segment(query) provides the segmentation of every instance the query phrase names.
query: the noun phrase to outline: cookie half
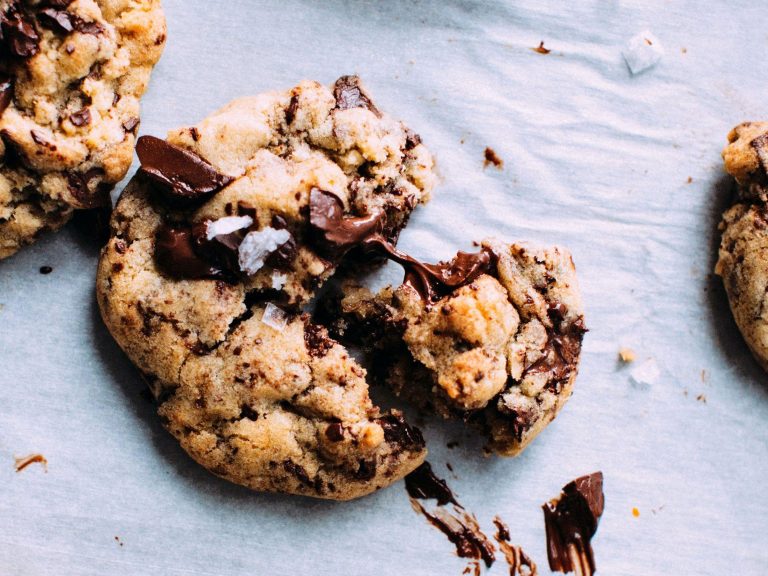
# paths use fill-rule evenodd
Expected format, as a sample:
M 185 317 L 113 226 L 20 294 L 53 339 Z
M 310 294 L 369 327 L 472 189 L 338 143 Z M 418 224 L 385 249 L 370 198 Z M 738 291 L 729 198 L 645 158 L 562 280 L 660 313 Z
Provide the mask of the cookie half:
M 505 456 L 517 456 L 556 415 L 569 398 L 577 373 L 583 336 L 586 331 L 574 266 L 570 254 L 561 248 L 540 249 L 524 245 L 485 240 L 477 254 L 460 253 L 452 262 L 428 266 L 401 255 L 395 256 L 407 269 L 405 282 L 397 288 L 388 288 L 375 295 L 363 288 L 345 285 L 340 294 L 323 303 L 320 316 L 328 320 L 334 334 L 343 339 L 366 340 L 372 349 L 374 370 L 397 394 L 446 418 L 464 420 L 487 436 L 489 450 Z
M 125 175 L 131 164 L 139 118 L 139 98 L 146 89 L 152 68 L 160 57 L 165 43 L 166 27 L 159 0 L 50 0 L 36 1 L 0 0 L 0 259 L 10 256 L 23 246 L 32 242 L 44 231 L 57 229 L 67 222 L 75 209 L 106 205 L 109 201 L 109 192 Z
M 768 122 L 746 122 L 734 128 L 728 136 L 729 143 L 723 151 L 725 169 L 736 181 L 738 186 L 734 204 L 725 212 L 720 226 L 722 234 L 719 256 L 715 271 L 723 280 L 731 309 L 738 327 L 755 357 L 764 369 L 768 370 Z
M 413 133 L 378 110 L 356 77 L 343 77 L 331 88 L 307 81 L 291 90 L 238 100 L 193 127 L 172 131 L 167 141 L 143 136 L 137 149 L 143 167 L 124 191 L 113 213 L 111 237 L 101 255 L 97 279 L 97 295 L 103 318 L 114 338 L 152 384 L 164 424 L 194 459 L 218 476 L 254 489 L 343 500 L 362 496 L 398 480 L 422 463 L 426 453 L 422 436 L 395 412 L 381 412 L 369 398 L 365 370 L 301 310 L 344 258 L 370 235 L 394 240 L 416 205 L 427 200 L 434 180 L 431 156 Z

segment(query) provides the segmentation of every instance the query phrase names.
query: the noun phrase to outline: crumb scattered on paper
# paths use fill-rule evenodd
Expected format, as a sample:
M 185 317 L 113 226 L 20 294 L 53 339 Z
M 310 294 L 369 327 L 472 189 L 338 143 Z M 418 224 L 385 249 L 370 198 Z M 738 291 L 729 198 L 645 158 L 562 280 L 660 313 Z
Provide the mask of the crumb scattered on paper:
M 124 543 L 120 540 L 119 536 L 114 536 L 114 539 L 117 544 L 119 544 L 120 547 L 123 547 L 124 545 Z
M 664 50 L 659 40 L 649 31 L 643 31 L 630 39 L 627 43 L 622 53 L 628 67 L 633 75 L 641 73 L 653 67 L 660 61 L 664 54 Z
M 707 399 L 705 395 L 703 394 L 699 394 L 696 398 L 697 401 L 707 404 Z
M 542 40 L 539 45 L 539 46 L 531 48 L 531 50 L 544 55 L 548 54 L 552 51 L 544 46 L 544 41 Z
M 660 375 L 660 371 L 654 358 L 649 358 L 640 364 L 633 367 L 629 375 L 632 382 L 637 385 L 643 387 L 648 387 L 656 383 Z
M 693 181 L 693 179 L 690 175 L 687 179 L 686 183 L 689 184 L 691 184 Z
M 702 383 L 708 383 L 709 379 L 709 374 L 707 370 L 706 369 L 702 369 L 700 375 L 700 376 Z
M 635 352 L 631 349 L 626 347 L 622 347 L 619 351 L 619 358 L 623 363 L 627 364 L 635 361 L 636 357 Z
M 37 453 L 22 457 L 15 457 L 15 469 L 17 473 L 22 471 L 29 466 L 36 463 L 42 465 L 47 474 L 47 459 L 41 454 Z
M 504 162 L 491 147 L 486 147 L 484 153 L 484 169 L 492 165 L 496 168 L 501 170 L 503 168 Z
M 638 508 L 634 507 L 632 509 L 632 516 L 636 518 L 640 516 L 640 512 Z

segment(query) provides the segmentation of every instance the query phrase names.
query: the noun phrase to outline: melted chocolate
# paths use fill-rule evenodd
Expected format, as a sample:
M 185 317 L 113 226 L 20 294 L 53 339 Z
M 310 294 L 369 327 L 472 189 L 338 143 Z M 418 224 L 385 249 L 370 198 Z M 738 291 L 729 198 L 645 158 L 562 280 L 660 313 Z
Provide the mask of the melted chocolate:
M 343 203 L 335 194 L 315 188 L 310 191 L 310 225 L 316 241 L 325 251 L 340 255 L 357 245 L 362 243 L 378 233 L 381 229 L 384 212 L 376 212 L 370 215 L 362 217 L 345 217 Z
M 141 171 L 158 184 L 164 192 L 174 199 L 187 201 L 206 199 L 232 182 L 233 178 L 220 173 L 201 157 L 189 151 L 152 136 L 143 136 L 138 139 L 136 149 L 141 165 Z
M 495 562 L 495 548 L 489 539 L 480 529 L 475 518 L 466 511 L 457 501 L 445 481 L 435 476 L 429 463 L 425 462 L 405 478 L 406 486 L 413 508 L 426 517 L 428 521 L 446 535 L 456 548 L 457 555 L 463 558 L 482 559 L 488 568 Z M 417 499 L 437 499 L 438 507 L 431 513 L 419 503 Z M 453 504 L 454 512 L 450 513 L 443 506 L 449 503 Z
M 536 565 L 530 557 L 524 552 L 520 546 L 511 543 L 510 531 L 508 527 L 499 516 L 495 516 L 493 521 L 497 531 L 494 537 L 509 567 L 509 572 L 510 576 L 522 575 L 531 576 L 535 576 L 538 574 Z
M 177 278 L 187 278 L 194 279 L 220 277 L 221 271 L 213 267 L 195 252 L 195 236 L 191 228 L 174 228 L 164 224 L 157 230 L 155 242 L 155 259 L 159 267 L 170 276 Z
M 361 85 L 359 77 L 355 76 L 343 76 L 338 79 L 334 86 L 334 97 L 336 101 L 336 108 L 340 110 L 345 110 L 355 108 L 363 108 L 371 111 L 377 116 L 381 117 L 381 114 Z
M 575 562 L 579 562 L 580 574 L 592 574 L 596 568 L 590 539 L 596 534 L 599 521 L 604 509 L 603 478 L 602 472 L 597 472 L 586 476 L 578 478 L 565 486 L 559 497 L 543 505 L 547 538 L 548 559 L 551 570 L 565 573 L 577 570 Z
M 385 440 L 399 446 L 408 448 L 415 447 L 423 447 L 425 443 L 424 439 L 419 429 L 411 426 L 407 423 L 402 415 L 396 413 L 385 416 L 377 420 L 378 424 L 383 428 Z
M 13 94 L 13 83 L 11 78 L 7 75 L 0 73 L 0 116 L 4 112 L 11 102 Z
M 534 374 L 548 372 L 553 373 L 550 385 L 556 387 L 561 383 L 567 381 L 570 377 L 578 360 L 584 335 L 587 331 L 582 318 L 578 318 L 566 326 L 561 323 L 556 324 L 556 328 L 547 331 L 548 338 L 543 357 L 527 368 L 524 374 Z M 549 316 L 553 316 L 553 308 L 551 307 Z
M 450 503 L 460 506 L 454 495 L 445 481 L 439 478 L 435 475 L 429 462 L 425 462 L 405 478 L 406 489 L 408 493 L 412 498 L 421 499 L 436 499 L 439 505 L 444 505 Z

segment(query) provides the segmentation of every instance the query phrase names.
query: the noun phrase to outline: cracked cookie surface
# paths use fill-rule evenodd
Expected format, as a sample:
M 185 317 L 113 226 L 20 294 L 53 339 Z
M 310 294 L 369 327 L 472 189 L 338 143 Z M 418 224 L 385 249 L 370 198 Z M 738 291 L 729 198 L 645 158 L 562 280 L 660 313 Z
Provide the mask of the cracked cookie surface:
M 103 318 L 113 337 L 150 382 L 163 423 L 195 460 L 216 475 L 254 489 L 344 500 L 362 496 L 398 480 L 422 463 L 426 453 L 422 436 L 396 412 L 383 412 L 370 401 L 365 371 L 324 329 L 299 312 L 344 256 L 338 244 L 330 245 L 317 226 L 344 215 L 347 227 L 328 234 L 348 249 L 375 224 L 377 232 L 395 240 L 413 207 L 427 199 L 433 182 L 431 157 L 415 135 L 377 109 L 355 77 L 342 77 L 332 89 L 307 81 L 290 90 L 238 100 L 193 127 L 172 131 L 167 142 L 151 138 L 139 140 L 138 152 L 143 168 L 123 193 L 113 213 L 111 238 L 102 252 L 97 275 L 97 295 Z
M 0 0 L 0 259 L 10 256 L 23 246 L 32 242 L 45 230 L 56 230 L 68 221 L 75 209 L 107 205 L 111 188 L 124 177 L 131 164 L 139 118 L 139 99 L 146 89 L 152 68 L 159 59 L 165 43 L 165 22 L 159 0 Z
M 374 296 L 368 290 L 351 285 L 343 286 L 341 296 L 332 297 L 321 308 L 320 317 L 330 318 L 329 326 L 341 339 L 366 340 L 373 350 L 373 364 L 387 385 L 400 395 L 447 418 L 460 418 L 479 429 L 488 439 L 488 449 L 502 455 L 517 455 L 555 417 L 570 395 L 577 372 L 585 324 L 571 255 L 559 248 L 541 249 L 487 239 L 478 255 L 489 254 L 483 269 L 475 267 L 456 287 L 444 286 L 441 294 L 424 292 L 409 271 L 404 284 L 396 288 L 387 288 Z M 458 260 L 441 268 L 455 274 Z
M 768 122 L 746 122 L 734 128 L 727 137 L 729 142 L 723 152 L 725 169 L 737 182 L 735 202 L 724 214 L 720 227 L 722 234 L 719 256 L 715 271 L 722 278 L 735 321 L 754 356 L 764 369 L 768 370 L 768 278 Z

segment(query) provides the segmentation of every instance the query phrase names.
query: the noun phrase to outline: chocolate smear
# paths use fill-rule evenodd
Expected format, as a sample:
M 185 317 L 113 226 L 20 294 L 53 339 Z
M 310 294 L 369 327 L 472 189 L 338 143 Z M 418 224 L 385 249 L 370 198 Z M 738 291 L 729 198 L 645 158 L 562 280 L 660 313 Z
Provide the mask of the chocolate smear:
M 7 75 L 0 73 L 0 116 L 7 108 L 11 102 L 13 94 L 13 83 L 11 78 Z
M 438 505 L 445 505 L 449 503 L 460 506 L 454 495 L 445 481 L 439 478 L 435 475 L 429 462 L 425 462 L 405 478 L 406 489 L 408 493 L 412 498 L 421 499 L 433 499 L 437 500 Z
M 456 548 L 456 552 L 459 557 L 477 560 L 481 559 L 489 569 L 495 561 L 495 548 L 491 541 L 481 530 L 475 517 L 466 511 L 457 501 L 445 482 L 435 476 L 428 461 L 406 477 L 406 488 L 409 494 L 412 506 L 416 512 L 421 514 L 435 527 L 445 534 Z M 420 503 L 418 499 L 436 499 L 438 504 L 431 513 Z M 453 503 L 453 512 L 447 510 L 443 505 Z
M 359 76 L 350 75 L 340 77 L 336 82 L 334 86 L 334 97 L 336 101 L 336 108 L 340 110 L 345 110 L 355 108 L 363 108 L 369 110 L 379 117 L 382 115 L 363 88 Z
M 41 464 L 44 468 L 45 472 L 47 472 L 47 459 L 41 454 L 33 454 L 23 457 L 15 457 L 15 470 L 17 473 L 22 471 L 26 468 L 32 464 L 36 463 Z
M 189 151 L 152 136 L 141 136 L 137 142 L 136 149 L 141 165 L 141 171 L 159 185 L 163 191 L 172 198 L 186 201 L 204 199 L 217 192 L 233 181 L 232 177 L 220 173 L 201 157 Z
M 556 387 L 570 378 L 578 360 L 584 335 L 587 331 L 582 318 L 580 317 L 568 324 L 564 322 L 556 323 L 554 328 L 547 331 L 548 340 L 541 358 L 525 369 L 524 375 L 551 372 L 550 385 Z M 554 310 L 550 309 L 550 318 Z
M 334 194 L 314 187 L 310 192 L 310 225 L 315 241 L 326 252 L 340 256 L 354 246 L 362 243 L 380 232 L 383 222 L 383 212 L 379 211 L 364 217 L 345 217 L 343 202 Z
M 509 567 L 509 576 L 538 576 L 538 571 L 535 562 L 524 552 L 520 546 L 511 543 L 511 538 L 508 526 L 503 521 L 499 516 L 495 516 L 493 521 L 497 531 L 494 537 Z
M 604 509 L 603 476 L 601 471 L 578 478 L 565 486 L 558 497 L 543 505 L 547 540 L 548 559 L 551 570 L 565 573 L 574 572 L 578 575 L 592 575 L 596 569 L 591 540 L 596 533 L 599 521 Z

